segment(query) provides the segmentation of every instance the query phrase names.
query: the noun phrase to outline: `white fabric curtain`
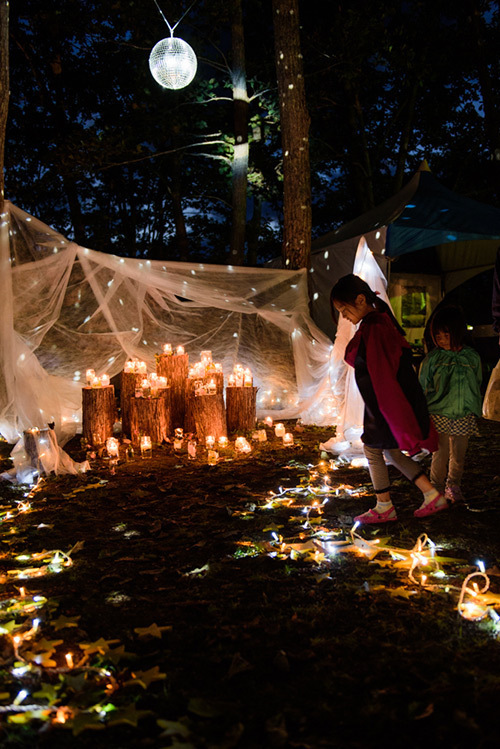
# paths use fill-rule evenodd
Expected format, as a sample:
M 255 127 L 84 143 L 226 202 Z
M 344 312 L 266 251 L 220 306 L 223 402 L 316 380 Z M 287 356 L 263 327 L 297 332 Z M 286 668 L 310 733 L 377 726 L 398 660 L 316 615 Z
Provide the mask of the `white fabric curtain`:
M 238 361 L 252 369 L 258 390 L 258 414 L 290 419 L 300 416 L 308 423 L 331 424 L 335 421 L 337 400 L 332 392 L 330 370 L 332 347 L 331 340 L 316 327 L 309 314 L 306 270 L 295 271 L 155 261 L 120 257 L 78 246 L 30 215 L 6 201 L 0 232 L 0 290 L 3 308 L 0 326 L 0 433 L 10 442 L 15 442 L 23 429 L 53 423 L 61 445 L 81 426 L 81 391 L 87 367 L 114 376 L 122 370 L 125 360 L 132 357 L 146 361 L 149 371 L 155 371 L 155 354 L 160 353 L 164 342 L 184 345 L 192 363 L 198 360 L 201 350 L 210 349 L 227 376 Z

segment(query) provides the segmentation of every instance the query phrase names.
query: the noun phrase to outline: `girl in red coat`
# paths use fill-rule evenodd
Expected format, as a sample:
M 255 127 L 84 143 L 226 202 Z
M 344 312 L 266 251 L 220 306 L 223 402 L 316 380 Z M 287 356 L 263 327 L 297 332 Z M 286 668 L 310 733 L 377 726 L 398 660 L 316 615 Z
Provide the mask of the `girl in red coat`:
M 425 449 L 431 452 L 437 450 L 438 438 L 428 414 L 426 401 L 411 361 L 411 350 L 400 327 L 386 303 L 379 299 L 365 281 L 352 273 L 341 278 L 333 288 L 331 294 L 331 307 L 355 325 L 359 325 L 358 330 L 346 348 L 345 361 L 354 368 L 356 381 L 365 405 L 362 440 L 377 501 L 376 507 L 354 519 L 362 524 L 385 523 L 398 519 L 390 495 L 390 485 L 387 464 L 392 464 L 423 492 L 423 504 L 413 513 L 417 517 L 427 517 L 447 508 L 447 501 L 431 484 L 420 465 L 402 452 L 414 455 Z

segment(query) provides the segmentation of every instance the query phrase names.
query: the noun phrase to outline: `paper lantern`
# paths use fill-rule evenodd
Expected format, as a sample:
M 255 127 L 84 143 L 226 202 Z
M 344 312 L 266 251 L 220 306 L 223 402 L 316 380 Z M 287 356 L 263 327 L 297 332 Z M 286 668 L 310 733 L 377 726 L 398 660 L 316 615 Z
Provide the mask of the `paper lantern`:
M 149 59 L 149 65 L 152 76 L 163 87 L 170 89 L 181 89 L 190 84 L 196 74 L 197 66 L 197 57 L 190 45 L 181 39 L 171 36 L 160 41 L 153 47 Z

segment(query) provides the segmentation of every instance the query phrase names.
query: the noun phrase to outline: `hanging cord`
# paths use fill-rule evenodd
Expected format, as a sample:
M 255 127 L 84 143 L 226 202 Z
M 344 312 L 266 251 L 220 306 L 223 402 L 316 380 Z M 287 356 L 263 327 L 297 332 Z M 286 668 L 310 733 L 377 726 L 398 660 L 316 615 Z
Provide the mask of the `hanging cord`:
M 187 14 L 190 11 L 197 1 L 198 0 L 194 0 L 181 17 L 172 27 L 169 23 L 159 5 L 157 1 L 158 0 L 154 0 L 159 12 L 169 29 L 172 37 L 176 28 Z

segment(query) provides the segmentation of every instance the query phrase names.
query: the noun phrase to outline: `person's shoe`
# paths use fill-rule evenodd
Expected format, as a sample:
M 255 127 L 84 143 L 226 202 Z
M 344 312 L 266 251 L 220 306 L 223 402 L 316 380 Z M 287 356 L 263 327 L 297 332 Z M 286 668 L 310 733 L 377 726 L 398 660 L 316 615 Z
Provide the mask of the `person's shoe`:
M 446 487 L 444 496 L 451 504 L 458 503 L 464 503 L 465 499 L 462 493 L 460 486 L 456 485 L 448 485 Z
M 397 517 L 396 511 L 394 506 L 391 506 L 387 511 L 380 513 L 374 508 L 354 518 L 354 521 L 363 524 L 381 524 L 396 521 Z
M 424 504 L 416 510 L 414 512 L 414 516 L 419 518 L 428 517 L 448 508 L 448 504 L 445 498 L 442 494 L 438 494 L 435 499 L 426 504 Z

